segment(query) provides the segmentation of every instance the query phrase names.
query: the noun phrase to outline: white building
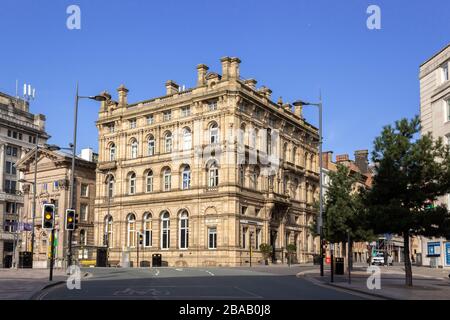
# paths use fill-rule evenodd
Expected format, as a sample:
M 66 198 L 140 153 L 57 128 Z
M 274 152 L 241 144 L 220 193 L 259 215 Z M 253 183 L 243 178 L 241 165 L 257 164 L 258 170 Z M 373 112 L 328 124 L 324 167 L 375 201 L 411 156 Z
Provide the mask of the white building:
M 13 254 L 18 237 L 17 231 L 23 229 L 20 223 L 23 215 L 23 196 L 18 182 L 19 178 L 19 173 L 15 166 L 16 162 L 24 156 L 27 151 L 32 149 L 37 142 L 41 144 L 46 142 L 49 137 L 45 131 L 45 116 L 39 114 L 35 115 L 29 112 L 29 104 L 25 101 L 0 92 L 0 268 L 4 268 L 11 267 L 13 260 Z
M 450 63 L 450 43 L 420 66 L 420 113 L 422 125 L 422 135 L 430 131 L 434 138 L 443 137 L 446 142 L 450 144 L 450 75 L 449 71 Z M 450 242 L 444 239 L 428 238 L 422 238 L 422 261 L 423 265 L 439 267 L 450 267 Z M 441 198 L 439 202 L 447 204 L 450 209 L 450 195 Z

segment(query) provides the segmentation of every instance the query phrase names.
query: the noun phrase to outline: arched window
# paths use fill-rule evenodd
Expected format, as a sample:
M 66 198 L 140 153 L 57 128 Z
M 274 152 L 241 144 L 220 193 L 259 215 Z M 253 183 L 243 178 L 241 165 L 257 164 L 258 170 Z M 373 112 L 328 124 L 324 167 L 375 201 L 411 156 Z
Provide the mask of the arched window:
M 241 124 L 239 133 L 238 138 L 239 146 L 240 146 L 244 147 L 246 143 L 246 126 L 244 122 L 243 124 Z
M 138 156 L 138 143 L 137 141 L 133 139 L 131 143 L 131 157 L 132 159 L 136 159 Z
M 164 211 L 161 215 L 161 249 L 169 249 L 170 245 L 170 216 L 168 212 Z
M 87 245 L 87 239 L 86 232 L 83 228 L 81 231 L 80 229 L 80 245 L 83 246 Z
M 255 167 L 251 175 L 252 181 L 251 180 L 252 187 L 254 190 L 258 190 L 258 186 L 259 172 L 259 168 L 257 167 Z
M 297 158 L 296 160 L 297 154 L 297 149 L 295 146 L 292 150 L 292 155 L 291 160 L 294 165 L 296 164 Z
M 288 178 L 286 175 L 283 179 L 283 193 L 286 194 L 288 193 Z
M 172 152 L 172 142 L 173 142 L 172 138 L 172 134 L 171 132 L 167 132 L 165 135 L 165 152 L 168 153 Z
M 252 129 L 250 135 L 250 147 L 256 150 L 258 149 L 258 138 L 257 140 L 258 134 L 258 129 Z
M 190 188 L 191 180 L 191 172 L 190 167 L 189 165 L 185 165 L 182 170 L 182 186 L 181 186 L 183 190 L 186 190 Z
M 283 148 L 283 159 L 284 161 L 288 161 L 289 160 L 288 155 L 288 143 L 284 143 Z
M 216 122 L 213 122 L 210 126 L 209 128 L 210 144 L 214 144 L 219 143 L 219 128 Z
M 129 174 L 129 194 L 132 195 L 136 193 L 136 174 L 133 172 Z
M 240 165 L 239 168 L 239 183 L 241 187 L 245 187 L 245 169 L 244 165 Z
M 113 247 L 113 220 L 112 216 L 108 215 L 110 216 L 105 217 L 104 224 L 104 233 L 103 244 L 108 247 L 111 248 Z
M 112 198 L 114 195 L 114 183 L 115 185 L 114 177 L 113 175 L 109 175 L 106 180 L 106 193 L 108 198 Z
M 155 140 L 153 135 L 150 135 L 147 141 L 148 147 L 148 156 L 153 156 L 155 153 Z
M 115 161 L 116 159 L 116 147 L 114 143 L 112 143 L 109 147 L 109 160 L 111 161 Z
M 267 138 L 266 136 L 267 144 L 267 151 L 266 149 L 267 155 L 271 155 L 272 153 L 272 134 L 271 129 L 268 129 L 267 132 Z
M 308 170 L 309 170 L 309 155 L 306 151 L 305 153 L 304 162 L 305 169 Z
M 143 227 L 144 247 L 151 247 L 152 245 L 152 217 L 151 213 L 148 212 L 144 214 Z
M 219 182 L 219 176 L 218 167 L 216 161 L 212 161 L 209 166 L 208 169 L 208 187 L 210 188 L 214 188 L 218 186 Z
M 192 147 L 192 133 L 190 129 L 188 128 L 184 128 L 182 132 L 183 146 L 183 150 L 190 150 Z
M 87 234 L 86 230 L 82 229 L 80 231 L 80 243 L 81 248 L 79 249 L 78 256 L 79 259 L 87 259 L 88 257 L 88 250 L 89 249 L 82 247 L 87 245 Z
M 136 245 L 136 218 L 134 214 L 129 214 L 127 218 L 127 247 L 135 247 Z
M 183 210 L 180 214 L 179 235 L 179 248 L 182 249 L 187 249 L 189 245 L 189 223 L 188 214 L 186 210 Z
M 171 189 L 171 172 L 170 168 L 167 168 L 163 170 L 163 191 L 170 191 Z
M 294 181 L 294 187 L 293 185 L 294 191 L 293 189 L 294 198 L 297 200 L 299 200 L 299 192 L 300 186 L 299 181 L 300 180 L 296 179 Z
M 147 172 L 146 179 L 146 192 L 148 193 L 153 192 L 153 172 L 154 171 L 150 170 Z

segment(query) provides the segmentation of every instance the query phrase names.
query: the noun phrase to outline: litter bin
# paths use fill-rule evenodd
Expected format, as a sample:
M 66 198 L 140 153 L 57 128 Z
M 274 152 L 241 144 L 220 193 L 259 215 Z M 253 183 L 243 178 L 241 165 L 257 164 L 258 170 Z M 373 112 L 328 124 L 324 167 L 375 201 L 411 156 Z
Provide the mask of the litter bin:
M 32 268 L 33 261 L 31 252 L 20 252 L 19 255 L 19 268 L 24 268 L 22 269 L 28 268 Z
M 152 257 L 152 267 L 161 267 L 162 265 L 162 258 L 161 254 L 153 254 Z
M 335 258 L 335 274 L 338 275 L 344 275 L 344 258 Z

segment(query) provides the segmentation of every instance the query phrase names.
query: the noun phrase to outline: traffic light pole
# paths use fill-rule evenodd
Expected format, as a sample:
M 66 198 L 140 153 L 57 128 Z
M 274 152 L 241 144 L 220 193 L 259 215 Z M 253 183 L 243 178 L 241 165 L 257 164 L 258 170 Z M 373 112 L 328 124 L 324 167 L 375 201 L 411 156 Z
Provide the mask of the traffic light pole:
M 49 281 L 51 281 L 53 280 L 53 276 L 54 258 L 54 241 L 55 231 L 54 227 L 51 231 L 51 243 L 50 247 L 51 251 L 50 256 L 50 266 Z

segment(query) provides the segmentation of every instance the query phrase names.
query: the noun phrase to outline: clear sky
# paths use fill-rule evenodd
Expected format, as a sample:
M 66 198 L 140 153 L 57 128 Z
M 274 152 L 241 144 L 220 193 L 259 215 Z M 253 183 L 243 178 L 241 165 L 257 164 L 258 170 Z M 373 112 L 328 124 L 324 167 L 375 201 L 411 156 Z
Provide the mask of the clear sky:
M 288 103 L 296 99 L 317 100 L 321 88 L 324 100 L 324 150 L 334 150 L 335 154 L 350 153 L 357 149 L 372 149 L 372 142 L 383 126 L 403 117 L 411 117 L 419 113 L 419 90 L 418 71 L 420 64 L 450 42 L 450 2 L 446 0 L 408 0 L 283 1 L 243 0 L 220 1 L 204 0 L 163 1 L 113 0 L 68 1 L 62 0 L 0 0 L 1 47 L 0 52 L 0 91 L 15 94 L 15 81 L 31 83 L 37 89 L 37 97 L 30 108 L 33 113 L 44 113 L 47 117 L 47 130 L 52 137 L 50 142 L 66 147 L 72 140 L 74 94 L 76 81 L 80 82 L 80 95 L 94 95 L 106 89 L 117 99 L 116 89 L 122 82 L 130 89 L 129 102 L 165 95 L 165 80 L 172 79 L 189 87 L 196 85 L 196 64 L 206 63 L 212 71 L 221 72 L 219 59 L 223 56 L 237 56 L 242 60 L 241 77 L 258 79 L 258 85 L 265 85 L 272 89 L 275 102 L 281 95 Z M 78 149 L 90 146 L 97 150 L 97 103 L 85 100 L 80 103 Z M 66 8 L 73 3 L 81 7 L 81 30 L 68 30 Z M 373 3 L 381 8 L 381 30 L 369 30 L 366 25 L 367 9 Z M 311 109 L 305 112 L 307 120 L 317 125 L 317 110 Z

